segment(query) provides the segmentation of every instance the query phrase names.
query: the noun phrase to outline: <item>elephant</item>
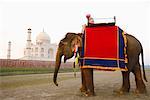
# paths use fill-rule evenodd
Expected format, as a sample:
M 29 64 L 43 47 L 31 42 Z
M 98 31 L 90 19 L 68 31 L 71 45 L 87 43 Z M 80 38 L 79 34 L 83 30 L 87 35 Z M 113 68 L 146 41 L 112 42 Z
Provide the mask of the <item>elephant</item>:
M 129 76 L 131 71 L 134 75 L 135 76 L 136 88 L 135 92 L 138 93 L 146 93 L 146 87 L 144 82 L 143 79 L 147 82 L 145 71 L 144 67 L 143 48 L 139 40 L 137 39 L 133 36 L 129 34 L 125 34 L 127 39 L 127 54 L 128 62 L 126 65 L 128 69 L 128 71 L 121 71 L 122 73 L 122 85 L 120 89 L 116 91 L 116 92 L 120 94 L 127 93 L 129 92 L 130 88 L 130 80 Z M 54 72 L 53 81 L 56 86 L 58 86 L 57 80 L 57 76 L 61 63 L 62 56 L 64 56 L 64 62 L 68 61 L 66 60 L 72 58 L 74 54 L 74 51 L 75 45 L 78 45 L 78 49 L 79 55 L 81 55 L 82 45 L 82 40 L 83 34 L 81 33 L 71 33 L 71 32 L 66 34 L 65 38 L 64 38 L 60 41 L 56 55 L 55 69 Z M 80 90 L 85 96 L 94 96 L 95 94 L 94 90 L 93 73 L 93 69 L 91 68 L 81 68 L 81 76 L 82 84 Z M 143 77 L 142 79 L 141 68 L 139 61 L 139 55 L 141 54 L 142 65 L 143 73 Z

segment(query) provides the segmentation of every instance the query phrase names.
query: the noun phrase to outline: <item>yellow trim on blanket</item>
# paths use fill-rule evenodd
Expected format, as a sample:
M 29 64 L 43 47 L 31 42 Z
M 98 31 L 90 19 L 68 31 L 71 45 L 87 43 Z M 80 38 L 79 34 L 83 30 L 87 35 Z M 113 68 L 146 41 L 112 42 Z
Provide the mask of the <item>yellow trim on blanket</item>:
M 125 63 L 128 63 L 127 54 L 127 49 L 126 51 L 127 45 L 127 39 L 125 35 L 126 34 L 124 31 L 122 33 L 124 40 L 125 45 L 124 50 L 125 59 Z
M 79 58 L 82 59 L 93 59 L 106 60 L 114 60 L 125 61 L 124 59 L 112 58 L 103 58 L 91 57 L 85 57 L 83 58 Z
M 123 68 L 125 69 L 121 68 L 117 68 L 119 67 L 113 68 L 115 67 L 109 67 L 97 66 L 80 66 L 80 68 L 93 68 L 98 70 L 102 70 L 115 71 L 119 70 L 122 71 L 128 71 L 127 67 Z

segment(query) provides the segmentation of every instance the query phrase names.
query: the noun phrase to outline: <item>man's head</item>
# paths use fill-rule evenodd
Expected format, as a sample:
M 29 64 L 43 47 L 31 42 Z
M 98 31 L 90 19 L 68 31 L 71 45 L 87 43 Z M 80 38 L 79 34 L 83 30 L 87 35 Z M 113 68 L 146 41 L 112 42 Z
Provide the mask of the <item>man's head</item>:
M 87 13 L 86 17 L 88 21 L 88 23 L 93 24 L 94 22 L 94 20 L 89 13 L 88 15 Z

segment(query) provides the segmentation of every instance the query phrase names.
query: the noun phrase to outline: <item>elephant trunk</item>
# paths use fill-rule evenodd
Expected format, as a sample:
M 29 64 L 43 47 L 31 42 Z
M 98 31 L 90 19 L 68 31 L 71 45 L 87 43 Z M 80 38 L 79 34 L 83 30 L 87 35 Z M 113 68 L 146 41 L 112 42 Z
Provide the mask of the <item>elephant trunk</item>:
M 74 49 L 75 45 L 79 45 L 77 46 L 79 47 L 83 46 L 81 45 L 82 43 L 82 37 L 81 39 L 82 34 L 68 33 L 67 34 L 64 39 L 63 39 L 60 41 L 58 49 L 56 55 L 55 69 L 53 79 L 54 84 L 57 86 L 58 86 L 57 80 L 57 76 L 60 66 L 62 57 L 64 54 L 64 64 L 67 60 L 68 59 L 69 59 L 73 57 L 74 55 Z
M 63 55 L 60 51 L 61 50 L 58 50 L 56 56 L 55 69 L 53 79 L 54 84 L 57 86 L 58 86 L 57 79 L 57 75 L 60 67 L 61 61 L 61 59 Z

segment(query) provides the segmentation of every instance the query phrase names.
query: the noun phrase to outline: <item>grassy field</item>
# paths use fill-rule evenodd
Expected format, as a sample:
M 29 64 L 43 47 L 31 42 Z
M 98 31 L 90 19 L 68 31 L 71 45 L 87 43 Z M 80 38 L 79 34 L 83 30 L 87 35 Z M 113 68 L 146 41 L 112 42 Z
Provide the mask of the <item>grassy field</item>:
M 1 67 L 0 70 L 0 76 L 6 76 L 15 75 L 19 75 L 34 74 L 40 74 L 53 73 L 54 72 L 54 68 L 37 68 L 39 67 L 35 68 L 21 68 L 17 67 L 19 68 L 15 67 L 12 68 L 8 67 Z M 59 73 L 74 72 L 74 69 L 72 68 L 60 68 Z M 76 68 L 75 71 L 78 72 L 80 71 L 80 68 Z M 150 68 L 144 68 L 149 71 L 150 71 Z
M 1 67 L 0 70 L 0 76 L 13 75 L 17 75 L 32 74 L 40 74 L 44 73 L 42 74 L 47 73 L 53 73 L 54 72 L 54 68 L 21 68 L 17 67 L 19 68 L 12 67 L 14 68 L 6 67 Z M 61 73 L 68 72 L 73 72 L 73 68 L 60 68 L 59 72 Z M 76 71 L 79 71 L 79 68 L 77 68 Z

